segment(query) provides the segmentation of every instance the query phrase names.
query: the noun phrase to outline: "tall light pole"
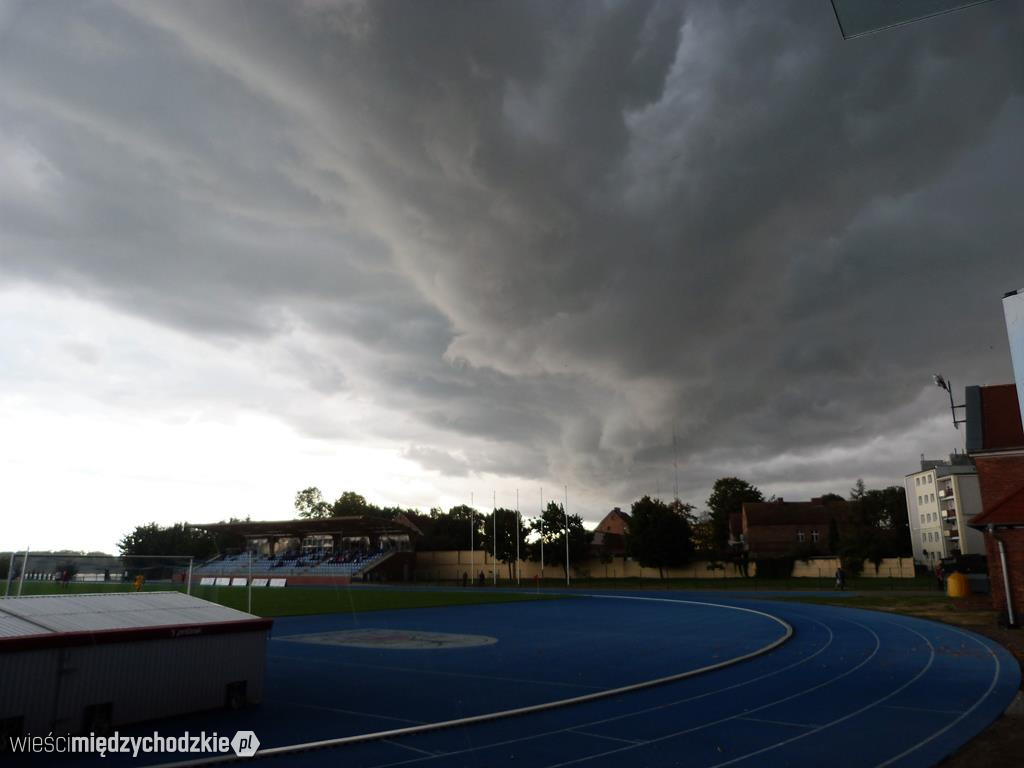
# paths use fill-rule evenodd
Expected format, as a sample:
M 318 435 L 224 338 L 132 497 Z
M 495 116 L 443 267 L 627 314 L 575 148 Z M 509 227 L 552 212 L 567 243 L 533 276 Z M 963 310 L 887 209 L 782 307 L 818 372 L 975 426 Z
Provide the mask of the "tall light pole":
M 471 493 L 471 501 L 469 514 L 470 520 L 470 542 L 471 546 L 470 567 L 470 575 L 471 579 L 475 580 L 474 567 L 474 530 L 475 526 L 474 513 L 474 496 L 472 491 Z
M 941 374 L 934 374 L 933 378 L 936 385 L 948 393 L 953 424 L 955 429 L 959 430 L 959 425 L 966 423 L 966 418 L 962 419 L 957 419 L 957 409 L 966 409 L 966 404 L 956 405 L 955 406 L 951 382 Z M 966 446 L 966 433 L 965 435 L 965 448 Z

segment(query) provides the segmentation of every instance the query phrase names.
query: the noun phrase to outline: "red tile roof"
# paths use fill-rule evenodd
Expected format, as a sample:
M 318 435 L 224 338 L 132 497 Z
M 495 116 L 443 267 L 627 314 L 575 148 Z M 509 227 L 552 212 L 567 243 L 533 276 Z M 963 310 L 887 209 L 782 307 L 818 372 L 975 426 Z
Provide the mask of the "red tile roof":
M 841 520 L 850 514 L 849 505 L 844 501 L 835 501 L 823 502 L 815 501 L 797 502 L 773 501 L 769 502 L 744 503 L 742 507 L 746 520 L 747 527 L 766 525 L 784 525 L 827 524 L 834 518 Z

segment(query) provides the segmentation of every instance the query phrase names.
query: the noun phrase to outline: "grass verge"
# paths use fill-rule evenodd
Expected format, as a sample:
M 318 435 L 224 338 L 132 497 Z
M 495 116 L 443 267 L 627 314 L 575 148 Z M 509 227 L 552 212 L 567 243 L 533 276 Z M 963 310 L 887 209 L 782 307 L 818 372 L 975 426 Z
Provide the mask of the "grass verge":
M 315 588 L 291 587 L 283 589 L 258 588 L 253 590 L 253 613 L 265 617 L 276 617 L 325 613 L 375 611 L 414 608 L 518 602 L 542 599 L 557 599 L 555 595 L 513 593 L 483 589 L 433 591 L 425 590 L 403 591 L 357 587 Z M 126 584 L 70 584 L 65 592 L 59 584 L 52 582 L 25 582 L 23 595 L 35 595 L 64 593 L 79 594 L 102 592 L 131 592 L 131 586 Z M 247 589 L 240 587 L 198 587 L 193 589 L 194 596 L 240 610 L 247 611 Z M 159 584 L 146 584 L 146 591 L 158 591 L 170 589 L 183 590 L 183 585 Z

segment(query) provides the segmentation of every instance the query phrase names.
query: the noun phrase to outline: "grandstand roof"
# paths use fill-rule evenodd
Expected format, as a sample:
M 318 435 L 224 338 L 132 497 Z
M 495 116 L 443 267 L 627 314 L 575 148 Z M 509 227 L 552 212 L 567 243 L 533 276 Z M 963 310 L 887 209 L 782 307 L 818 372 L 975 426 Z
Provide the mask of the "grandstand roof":
M 194 527 L 212 531 L 230 533 L 252 538 L 271 536 L 284 537 L 297 537 L 315 534 L 338 534 L 348 536 L 402 534 L 422 535 L 420 529 L 405 517 L 400 515 L 393 518 L 363 515 L 322 518 L 303 518 L 279 521 L 245 521 L 198 524 Z
M 271 621 L 174 591 L 153 592 L 51 595 L 2 599 L 0 603 L 0 651 L 30 648 L 186 636 L 222 632 L 269 629 Z

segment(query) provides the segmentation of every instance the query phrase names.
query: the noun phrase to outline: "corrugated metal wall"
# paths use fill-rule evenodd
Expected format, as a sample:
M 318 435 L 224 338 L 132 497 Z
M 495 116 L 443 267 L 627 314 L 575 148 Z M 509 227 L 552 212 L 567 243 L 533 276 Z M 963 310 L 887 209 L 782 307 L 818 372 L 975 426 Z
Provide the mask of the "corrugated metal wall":
M 24 716 L 26 733 L 40 734 L 78 732 L 81 728 L 85 707 L 112 701 L 112 725 L 116 725 L 223 707 L 227 683 L 246 680 L 248 702 L 259 703 L 263 694 L 267 633 L 260 631 L 31 651 L 0 653 L 0 717 Z

